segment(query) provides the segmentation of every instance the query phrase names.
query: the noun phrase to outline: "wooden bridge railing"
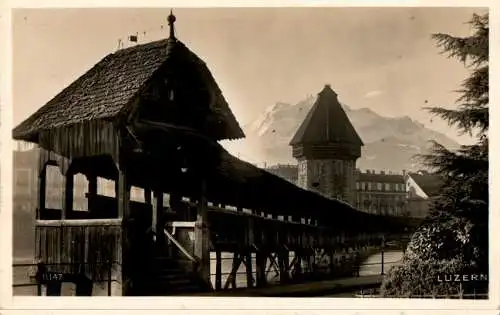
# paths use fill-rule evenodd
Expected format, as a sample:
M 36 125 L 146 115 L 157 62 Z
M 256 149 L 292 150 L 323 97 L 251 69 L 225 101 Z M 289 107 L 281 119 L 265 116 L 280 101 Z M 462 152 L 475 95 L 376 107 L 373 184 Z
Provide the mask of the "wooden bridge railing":
M 381 247 L 387 241 L 401 240 L 401 235 L 376 234 L 372 235 L 358 231 L 354 232 L 335 230 L 325 227 L 267 217 L 238 210 L 232 210 L 211 206 L 207 208 L 208 216 L 208 224 L 210 232 L 210 251 L 215 254 L 215 278 L 215 290 L 227 289 L 236 287 L 236 276 L 241 265 L 245 266 L 247 282 L 247 287 L 258 286 L 264 286 L 268 284 L 267 275 L 274 270 L 279 276 L 279 283 L 299 282 L 317 279 L 324 279 L 347 276 L 352 276 L 361 262 L 376 251 L 380 251 Z M 190 254 L 194 253 L 194 245 L 196 241 L 195 226 L 194 222 L 174 222 L 168 225 L 170 230 L 183 249 L 187 250 Z M 222 263 L 222 253 L 233 253 L 233 260 L 231 270 L 225 282 L 222 283 L 223 268 Z M 320 268 L 318 262 L 327 259 L 329 268 Z
M 93 220 L 37 220 L 35 225 L 37 242 L 36 247 L 36 259 L 43 263 L 49 273 L 62 274 L 82 275 L 91 280 L 97 282 L 107 281 L 111 275 L 112 281 L 119 285 L 121 281 L 121 267 L 122 263 L 121 246 L 121 219 L 95 219 Z

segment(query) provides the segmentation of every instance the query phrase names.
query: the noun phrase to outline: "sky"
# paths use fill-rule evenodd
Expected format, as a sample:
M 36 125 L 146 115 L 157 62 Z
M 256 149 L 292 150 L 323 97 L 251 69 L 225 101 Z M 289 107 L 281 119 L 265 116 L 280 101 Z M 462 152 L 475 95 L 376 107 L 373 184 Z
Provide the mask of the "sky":
M 485 10 L 470 8 L 331 8 L 187 8 L 173 9 L 177 19 L 175 24 L 177 37 L 206 62 L 240 124 L 245 125 L 256 119 L 266 108 L 278 102 L 297 103 L 309 95 L 318 93 L 325 84 L 330 84 L 339 96 L 339 100 L 352 108 L 369 108 L 383 116 L 408 116 L 462 143 L 470 142 L 468 138 L 458 137 L 454 130 L 438 119 L 432 117 L 421 107 L 428 106 L 454 107 L 460 82 L 467 77 L 468 70 L 459 62 L 442 55 L 431 38 L 432 33 L 446 33 L 458 36 L 470 35 L 470 27 L 467 23 L 473 12 L 480 13 Z M 170 10 L 149 8 L 107 9 L 15 9 L 13 16 L 13 83 L 14 125 L 18 124 L 108 54 L 117 51 L 119 38 L 125 47 L 135 44 L 127 41 L 128 35 L 139 35 L 139 44 L 168 37 L 167 17 Z

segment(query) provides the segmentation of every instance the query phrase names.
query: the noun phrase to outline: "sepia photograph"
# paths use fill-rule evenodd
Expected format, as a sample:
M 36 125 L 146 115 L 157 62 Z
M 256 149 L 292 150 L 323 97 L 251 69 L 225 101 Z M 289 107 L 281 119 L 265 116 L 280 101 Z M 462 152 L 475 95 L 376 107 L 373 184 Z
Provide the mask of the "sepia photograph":
M 12 292 L 14 296 L 142 296 L 390 298 L 489 300 L 489 9 L 485 7 L 309 7 L 207 8 L 166 7 L 162 8 L 12 8 L 12 106 L 13 118 L 12 217 Z

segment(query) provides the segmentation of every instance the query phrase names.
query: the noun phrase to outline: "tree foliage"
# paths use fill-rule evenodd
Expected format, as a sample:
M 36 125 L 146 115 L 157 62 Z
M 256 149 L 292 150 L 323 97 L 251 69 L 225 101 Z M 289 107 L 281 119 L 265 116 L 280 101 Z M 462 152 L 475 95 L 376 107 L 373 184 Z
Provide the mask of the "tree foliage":
M 456 58 L 470 70 L 470 75 L 461 84 L 455 110 L 438 107 L 427 108 L 432 114 L 440 117 L 463 133 L 475 137 L 477 143 L 461 146 L 457 151 L 452 151 L 434 141 L 431 153 L 420 156 L 425 165 L 444 178 L 445 183 L 442 187 L 440 197 L 432 204 L 431 215 L 412 237 L 403 260 L 403 264 L 391 270 L 382 285 L 382 294 L 388 296 L 395 295 L 399 296 L 455 294 L 462 289 L 469 293 L 475 289 L 487 290 L 487 283 L 444 283 L 437 281 L 439 275 L 448 274 L 488 274 L 488 150 L 489 104 L 488 60 L 489 50 L 489 16 L 474 14 L 470 22 L 474 34 L 467 37 L 456 37 L 446 34 L 434 34 L 432 37 L 448 58 Z
M 460 95 L 457 100 L 456 109 L 447 109 L 440 107 L 427 108 L 430 113 L 441 117 L 461 132 L 474 136 L 477 140 L 474 145 L 462 145 L 458 151 L 452 151 L 439 144 L 434 142 L 432 153 L 420 156 L 424 163 L 438 174 L 442 175 L 446 182 L 443 188 L 442 197 L 434 208 L 439 211 L 462 211 L 462 208 L 470 208 L 467 203 L 481 204 L 487 207 L 488 203 L 488 140 L 489 118 L 489 82 L 488 78 L 489 70 L 488 60 L 489 54 L 489 19 L 487 14 L 483 15 L 474 14 L 469 22 L 474 33 L 468 37 L 456 37 L 446 34 L 434 34 L 432 37 L 445 54 L 450 58 L 456 58 L 470 70 L 470 75 L 461 83 L 461 89 L 457 91 Z
M 488 281 L 468 282 L 447 282 L 445 277 L 457 275 L 486 275 L 488 254 L 487 247 L 481 246 L 485 241 L 477 238 L 487 237 L 487 226 L 473 222 L 473 220 L 442 211 L 439 216 L 431 218 L 412 236 L 401 264 L 392 268 L 382 283 L 381 294 L 385 296 L 414 297 L 425 295 L 438 296 L 450 296 L 462 293 L 487 293 Z
M 440 33 L 432 35 L 432 37 L 442 49 L 442 53 L 447 54 L 449 58 L 456 58 L 463 62 L 465 66 L 471 70 L 470 76 L 463 81 L 461 85 L 461 89 L 457 91 L 461 94 L 457 100 L 458 108 L 453 110 L 440 107 L 434 107 L 428 108 L 432 114 L 439 116 L 444 119 L 450 124 L 455 126 L 463 133 L 468 133 L 472 135 L 475 131 L 481 136 L 487 133 L 489 122 L 489 114 L 488 110 L 489 98 L 489 69 L 488 65 L 489 51 L 489 20 L 488 15 L 478 15 L 474 14 L 470 22 L 475 34 L 471 36 L 463 38 Z

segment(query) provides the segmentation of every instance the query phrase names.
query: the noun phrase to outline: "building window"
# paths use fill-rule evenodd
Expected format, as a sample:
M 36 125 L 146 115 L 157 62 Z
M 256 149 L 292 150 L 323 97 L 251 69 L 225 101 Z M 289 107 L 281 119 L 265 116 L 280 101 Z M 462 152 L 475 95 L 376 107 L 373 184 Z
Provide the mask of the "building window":
M 358 182 L 356 182 L 356 189 L 359 190 L 360 190 L 360 183 Z
M 366 189 L 366 184 L 367 183 L 363 182 L 361 184 L 361 190 L 365 191 Z
M 390 184 L 389 183 L 385 183 L 385 190 L 388 191 L 390 190 Z
M 381 191 L 382 189 L 382 183 L 377 183 L 377 190 Z

